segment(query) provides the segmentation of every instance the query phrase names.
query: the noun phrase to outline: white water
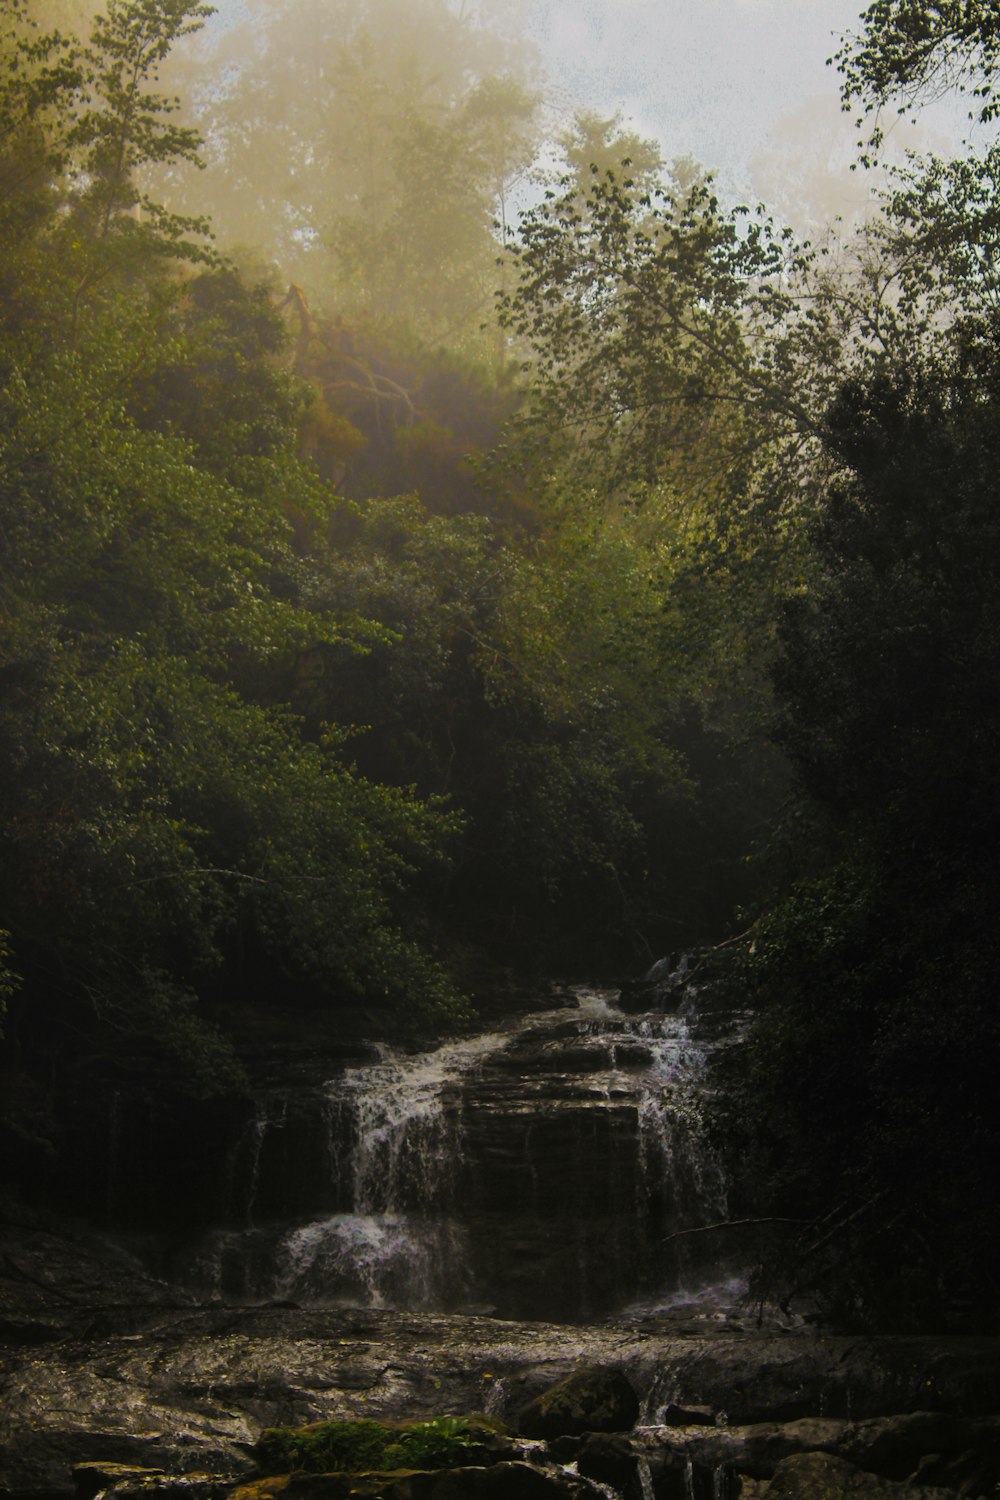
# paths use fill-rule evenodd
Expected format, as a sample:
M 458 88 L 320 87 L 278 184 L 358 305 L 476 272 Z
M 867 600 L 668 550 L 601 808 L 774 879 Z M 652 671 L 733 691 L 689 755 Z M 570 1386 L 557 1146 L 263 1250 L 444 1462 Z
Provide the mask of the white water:
M 506 1045 L 508 1037 L 497 1032 L 450 1043 L 427 1053 L 406 1055 L 383 1046 L 379 1062 L 349 1070 L 326 1086 L 324 1103 L 332 1174 L 338 1186 L 347 1189 L 353 1211 L 310 1221 L 289 1232 L 278 1246 L 277 1296 L 298 1301 L 334 1300 L 375 1307 L 429 1309 L 456 1302 L 466 1289 L 464 1237 L 454 1210 L 456 1176 L 462 1161 L 461 1083 L 486 1057 Z
M 449 1043 L 431 1052 L 407 1056 L 383 1047 L 381 1062 L 349 1071 L 326 1086 L 330 1119 L 348 1122 L 353 1142 L 349 1168 L 353 1185 L 352 1202 L 358 1214 L 397 1213 L 410 1204 L 426 1211 L 440 1208 L 448 1196 L 462 1152 L 461 1084 L 465 1076 L 510 1040 L 500 1032 Z

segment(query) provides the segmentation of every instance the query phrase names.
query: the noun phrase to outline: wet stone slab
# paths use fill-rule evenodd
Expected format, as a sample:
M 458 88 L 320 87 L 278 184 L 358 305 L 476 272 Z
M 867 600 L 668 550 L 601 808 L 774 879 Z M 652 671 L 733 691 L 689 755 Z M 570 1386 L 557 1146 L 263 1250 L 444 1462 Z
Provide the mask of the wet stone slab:
M 694 1333 L 662 1321 L 622 1320 L 584 1327 L 466 1317 L 308 1309 L 213 1308 L 121 1313 L 129 1333 L 0 1349 L 0 1482 L 13 1496 L 71 1495 L 73 1466 L 90 1460 L 165 1469 L 168 1473 L 250 1473 L 252 1448 L 262 1428 L 360 1416 L 411 1419 L 483 1411 L 512 1422 L 532 1397 L 585 1362 L 615 1367 L 629 1378 L 642 1403 L 641 1423 L 656 1424 L 669 1407 L 703 1405 L 729 1425 L 814 1418 L 840 1422 L 931 1407 L 968 1416 L 1000 1411 L 1000 1340 L 824 1338 L 812 1334 Z

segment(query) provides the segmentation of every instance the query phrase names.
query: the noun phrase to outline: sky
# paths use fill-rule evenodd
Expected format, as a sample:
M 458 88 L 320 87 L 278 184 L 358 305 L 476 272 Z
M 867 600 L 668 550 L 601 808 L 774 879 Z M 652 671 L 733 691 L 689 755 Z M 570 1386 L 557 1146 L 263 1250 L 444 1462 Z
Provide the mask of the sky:
M 565 108 L 574 100 L 603 115 L 620 111 L 633 128 L 659 142 L 666 160 L 688 155 L 715 173 L 726 195 L 741 199 L 786 197 L 805 219 L 858 211 L 872 189 L 851 167 L 858 132 L 839 104 L 839 74 L 827 63 L 845 33 L 857 28 L 863 0 L 524 0 L 528 29 L 540 48 L 549 82 L 547 97 L 554 107 Z M 891 132 L 896 147 L 959 147 L 965 116 L 953 106 Z
M 857 21 L 859 0 L 529 0 L 525 16 L 542 49 L 554 96 L 566 91 L 591 102 L 598 110 L 620 110 L 644 132 L 660 140 L 667 154 L 692 154 L 714 167 L 731 171 L 747 163 L 785 111 L 813 95 L 837 96 L 837 74 L 825 64 L 843 31 Z

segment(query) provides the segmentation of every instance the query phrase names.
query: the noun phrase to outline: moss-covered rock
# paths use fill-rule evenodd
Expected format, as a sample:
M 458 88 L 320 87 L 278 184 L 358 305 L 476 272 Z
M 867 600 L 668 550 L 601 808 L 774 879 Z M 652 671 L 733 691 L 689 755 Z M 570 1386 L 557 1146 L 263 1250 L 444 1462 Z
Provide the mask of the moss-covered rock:
M 241 1485 L 233 1491 L 230 1500 L 274 1500 L 286 1490 L 290 1482 L 290 1475 L 285 1474 L 260 1478 Z
M 481 1417 L 442 1417 L 423 1422 L 391 1423 L 365 1419 L 319 1423 L 301 1427 L 265 1429 L 255 1447 L 255 1458 L 261 1470 L 269 1474 L 306 1472 L 311 1474 L 366 1473 L 371 1471 L 448 1469 L 460 1466 L 484 1465 L 509 1455 L 511 1444 L 499 1425 Z
M 86 1461 L 74 1465 L 72 1471 L 76 1489 L 77 1500 L 93 1500 L 98 1493 L 118 1484 L 163 1475 L 164 1469 L 110 1462 Z

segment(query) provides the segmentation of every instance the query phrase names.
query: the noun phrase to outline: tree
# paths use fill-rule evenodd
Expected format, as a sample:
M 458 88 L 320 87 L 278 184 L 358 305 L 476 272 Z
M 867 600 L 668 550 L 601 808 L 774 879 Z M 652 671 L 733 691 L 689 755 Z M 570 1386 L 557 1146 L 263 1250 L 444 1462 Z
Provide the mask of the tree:
M 804 266 L 789 234 L 778 231 L 763 214 L 721 211 L 711 180 L 681 164 L 670 184 L 636 183 L 625 160 L 617 170 L 593 171 L 586 189 L 570 175 L 525 217 L 515 253 L 516 285 L 501 301 L 501 320 L 526 349 L 533 395 L 521 425 L 541 449 L 562 461 L 576 451 L 585 472 L 597 465 L 611 490 L 657 479 L 693 463 L 715 477 L 746 465 L 761 449 L 815 429 L 807 393 L 791 389 L 783 330 L 794 306 L 787 280 Z
M 281 265 L 284 276 L 303 286 L 310 301 L 350 321 L 384 330 L 404 324 L 426 341 L 470 352 L 494 350 L 495 335 L 482 336 L 481 327 L 491 319 L 492 295 L 504 232 L 493 229 L 512 185 L 534 157 L 537 104 L 523 50 L 492 25 L 456 13 L 442 0 L 405 4 L 400 0 L 298 0 L 251 11 L 243 26 L 227 32 L 225 77 L 208 57 L 204 82 L 207 171 L 203 184 L 186 176 L 172 186 L 190 202 L 210 202 L 222 241 L 255 245 Z
M 300 289 L 293 289 L 300 327 L 294 366 L 315 394 L 302 426 L 301 445 L 321 476 L 352 500 L 418 492 L 424 504 L 436 514 L 483 512 L 530 524 L 532 511 L 516 488 L 485 484 L 481 460 L 502 440 L 504 425 L 519 403 L 521 393 L 512 375 L 486 359 L 465 357 L 448 349 L 430 349 L 406 330 L 388 330 L 311 313 Z
M 572 178 L 582 199 L 586 199 L 595 177 L 606 178 L 609 172 L 614 176 L 625 175 L 640 194 L 655 187 L 664 164 L 658 143 L 623 129 L 620 114 L 605 118 L 589 112 L 578 112 L 567 129 L 562 132 L 557 139 L 568 178 Z
M 782 735 L 812 800 L 827 821 L 828 867 L 804 881 L 757 925 L 747 969 L 760 1012 L 733 1105 L 762 1158 L 775 1209 L 826 1221 L 821 1236 L 813 1228 L 784 1267 L 785 1288 L 810 1288 L 839 1319 L 872 1327 L 981 1326 L 998 1315 L 991 1253 L 999 1223 L 991 1179 L 1000 1128 L 989 1072 L 999 1039 L 992 979 L 1000 942 L 995 913 L 1000 708 L 992 670 L 999 644 L 994 609 L 1000 560 L 995 498 L 998 354 L 995 341 L 972 352 L 958 333 L 948 356 L 868 371 L 847 383 L 829 415 L 828 441 L 843 466 L 811 528 L 824 570 L 808 595 L 788 605 L 777 676 Z
M 901 113 L 914 112 L 926 101 L 956 88 L 975 101 L 971 113 L 985 123 L 996 118 L 998 106 L 994 93 L 994 82 L 1000 51 L 1000 34 L 995 7 L 986 0 L 876 0 L 862 14 L 863 31 L 848 37 L 835 57 L 843 78 L 842 95 L 846 107 L 858 100 L 868 112 L 879 111 L 895 100 Z M 869 147 L 876 151 L 884 138 L 877 118 Z
M 1000 1316 L 990 1256 L 998 1225 L 991 1175 L 1000 1129 L 983 1059 L 995 1056 L 998 1038 L 991 979 L 999 942 L 995 914 L 997 705 L 991 664 L 998 648 L 993 608 L 1000 557 L 995 512 L 997 370 L 995 152 L 980 161 L 911 161 L 883 198 L 883 218 L 867 228 L 859 276 L 822 287 L 842 343 L 821 427 L 825 461 L 804 476 L 803 530 L 815 561 L 806 586 L 785 602 L 774 669 L 779 736 L 796 769 L 800 789 L 786 833 L 799 878 L 754 925 L 743 973 L 759 1012 L 730 1082 L 730 1126 L 743 1162 L 754 1158 L 771 1208 L 810 1219 L 802 1235 L 768 1256 L 765 1275 L 784 1297 L 808 1290 L 840 1321 L 867 1327 L 972 1327 Z
M 1 908 L 14 971 L 22 977 L 10 1027 L 23 1058 L 61 1068 L 86 1037 L 111 1068 L 138 1045 L 168 1056 L 180 1085 L 200 1090 L 231 1085 L 223 1047 L 205 1019 L 204 999 L 266 972 L 324 996 L 377 995 L 455 1014 L 459 1000 L 433 958 L 405 931 L 400 892 L 409 872 L 438 859 L 455 825 L 440 808 L 366 781 L 350 768 L 342 736 L 318 724 L 310 736 L 271 686 L 301 656 L 348 641 L 359 652 L 384 633 L 360 620 L 339 621 L 315 602 L 316 552 L 330 519 L 331 497 L 291 453 L 302 396 L 281 366 L 284 330 L 265 293 L 244 286 L 230 267 L 180 279 L 168 273 L 176 259 L 200 262 L 203 252 L 178 240 L 178 222 L 166 212 L 134 221 L 135 173 L 193 142 L 162 123 L 149 80 L 193 7 L 139 1 L 113 5 L 78 66 L 57 39 L 10 31 L 4 39 L 15 60 L 3 107 L 38 144 L 27 192 L 32 210 L 4 224 L 5 273 L 15 294 L 0 316 L 0 476 L 5 504 L 0 543 Z

